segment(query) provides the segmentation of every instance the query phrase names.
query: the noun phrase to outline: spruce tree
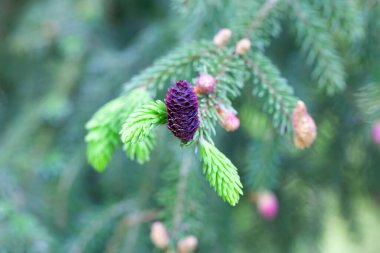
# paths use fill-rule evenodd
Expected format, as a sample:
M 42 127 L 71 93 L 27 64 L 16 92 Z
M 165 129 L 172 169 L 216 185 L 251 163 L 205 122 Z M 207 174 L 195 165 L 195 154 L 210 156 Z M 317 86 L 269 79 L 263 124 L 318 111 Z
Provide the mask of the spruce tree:
M 0 179 L 0 252 L 108 252 L 180 252 L 324 252 L 330 250 L 328 243 L 331 216 L 342 220 L 364 252 L 377 252 L 380 247 L 368 239 L 379 235 L 378 219 L 371 228 L 365 226 L 379 211 L 380 177 L 380 73 L 378 67 L 380 63 L 380 2 L 352 0 L 162 0 L 158 1 L 86 0 L 3 0 L 0 4 Z

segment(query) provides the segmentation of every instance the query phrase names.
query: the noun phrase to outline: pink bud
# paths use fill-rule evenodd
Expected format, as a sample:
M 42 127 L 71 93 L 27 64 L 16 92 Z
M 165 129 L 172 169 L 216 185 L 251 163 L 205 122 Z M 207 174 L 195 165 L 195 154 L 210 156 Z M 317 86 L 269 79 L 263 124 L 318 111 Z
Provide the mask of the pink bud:
M 151 227 L 151 235 L 150 233 L 151 239 L 152 241 L 155 246 L 160 249 L 164 249 L 168 247 L 169 243 L 169 236 L 167 231 L 164 225 L 160 222 L 154 222 Z
M 234 131 L 238 129 L 240 125 L 240 121 L 234 112 L 227 110 L 221 109 L 223 108 L 218 107 L 217 110 L 222 119 L 221 120 L 220 124 L 225 130 L 230 131 Z
M 257 194 L 257 208 L 261 216 L 265 219 L 271 220 L 272 219 L 276 217 L 278 210 L 278 202 L 276 197 L 273 193 L 269 192 L 261 192 Z
M 380 120 L 376 122 L 375 122 L 372 128 L 372 137 L 374 142 L 380 144 Z
M 178 242 L 177 247 L 179 253 L 188 253 L 192 252 L 196 249 L 198 244 L 198 240 L 195 236 L 191 235 L 182 239 Z
M 196 85 L 197 91 L 200 93 L 207 93 L 211 92 L 213 88 L 215 83 L 215 79 L 212 75 L 205 73 L 206 74 L 202 74 L 197 78 Z
M 315 123 L 312 117 L 308 114 L 306 106 L 300 99 L 296 105 L 293 111 L 293 115 L 292 119 L 294 134 L 294 142 L 295 146 L 302 149 L 310 146 L 314 141 L 317 135 L 317 128 Z
M 234 131 L 238 129 L 240 125 L 240 121 L 235 114 L 231 113 L 229 113 L 224 117 L 224 121 L 223 128 L 224 128 L 228 131 Z
M 225 28 L 220 30 L 219 30 L 217 34 L 214 36 L 213 41 L 216 46 L 220 47 L 224 47 L 227 43 L 231 37 L 232 35 L 232 31 L 229 29 Z

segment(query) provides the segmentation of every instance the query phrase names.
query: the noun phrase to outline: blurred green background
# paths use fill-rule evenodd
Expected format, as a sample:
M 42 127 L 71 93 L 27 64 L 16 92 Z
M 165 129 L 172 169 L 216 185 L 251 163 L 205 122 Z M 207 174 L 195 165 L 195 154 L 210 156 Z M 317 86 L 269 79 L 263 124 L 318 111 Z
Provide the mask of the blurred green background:
M 226 26 L 226 17 L 230 16 L 228 1 L 206 1 L 193 7 L 191 14 L 186 14 L 179 8 L 188 1 L 137 0 L 0 0 L 0 253 L 87 252 L 156 252 L 149 238 L 150 223 L 158 218 L 148 216 L 131 226 L 126 220 L 131 215 L 159 209 L 155 194 L 165 183 L 161 176 L 170 163 L 168 154 L 181 160 L 182 151 L 164 128 L 159 130 L 158 143 L 150 162 L 142 166 L 127 159 L 121 150 L 117 151 L 106 172 L 101 174 L 94 171 L 86 162 L 85 124 L 99 107 L 122 92 L 126 81 L 177 45 L 195 39 L 211 39 L 220 28 Z M 271 179 L 280 203 L 278 218 L 270 222 L 261 219 L 249 197 L 251 189 L 246 188 L 244 197 L 237 207 L 231 207 L 221 201 L 202 177 L 199 163 L 195 162 L 204 199 L 200 201 L 199 247 L 197 252 L 273 252 L 380 253 L 380 147 L 371 140 L 371 123 L 374 119 L 366 117 L 357 101 L 361 87 L 371 83 L 378 88 L 380 73 L 379 62 L 380 7 L 377 1 L 358 1 L 362 11 L 364 35 L 358 44 L 347 46 L 345 41 L 336 39 L 346 67 L 348 88 L 343 93 L 330 97 L 315 89 L 295 41 L 289 19 L 284 20 L 283 30 L 266 51 L 295 89 L 298 96 L 307 102 L 319 128 L 318 139 L 311 149 L 303 151 L 287 148 L 284 138 L 271 129 L 256 100 L 250 98 L 247 92 L 235 102 L 243 126 L 235 133 L 226 133 L 218 129 L 216 144 L 238 167 L 244 183 L 251 174 L 243 169 L 251 166 L 274 167 Z M 275 146 L 275 156 L 265 151 Z M 348 56 L 348 47 L 357 53 Z

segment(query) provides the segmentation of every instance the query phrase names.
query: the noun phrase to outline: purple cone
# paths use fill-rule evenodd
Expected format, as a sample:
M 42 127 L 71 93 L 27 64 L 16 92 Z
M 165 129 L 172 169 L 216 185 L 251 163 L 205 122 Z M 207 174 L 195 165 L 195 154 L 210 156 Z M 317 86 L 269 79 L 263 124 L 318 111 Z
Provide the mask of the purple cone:
M 189 83 L 183 80 L 181 80 L 177 82 L 176 81 L 175 85 L 169 88 L 167 93 L 165 102 L 167 109 L 167 126 L 170 131 L 178 138 L 183 142 L 187 142 L 192 139 L 199 125 L 198 110 L 198 103 L 197 96 L 194 91 L 193 87 L 191 87 Z

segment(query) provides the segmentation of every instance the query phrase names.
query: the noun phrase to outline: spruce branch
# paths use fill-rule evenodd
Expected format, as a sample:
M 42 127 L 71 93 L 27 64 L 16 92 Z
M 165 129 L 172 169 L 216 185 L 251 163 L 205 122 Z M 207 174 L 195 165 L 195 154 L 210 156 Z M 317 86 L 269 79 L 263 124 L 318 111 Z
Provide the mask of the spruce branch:
M 218 114 L 216 109 L 217 103 L 214 99 L 206 95 L 207 96 L 203 96 L 199 97 L 199 114 L 200 124 L 198 130 L 195 135 L 194 140 L 197 140 L 202 138 L 206 139 L 212 143 L 213 143 L 212 138 L 212 136 L 216 134 L 215 125 L 220 116 Z
M 248 102 L 240 108 L 239 113 L 241 117 L 241 126 L 244 132 L 250 136 L 248 137 L 255 139 L 259 139 L 272 138 L 273 134 L 273 130 L 271 127 L 271 120 L 268 115 L 264 112 L 255 107 L 255 103 Z
M 213 145 L 204 140 L 200 141 L 199 155 L 202 162 L 203 167 L 203 171 L 210 184 L 215 190 L 222 199 L 228 202 L 230 205 L 234 206 L 239 202 L 240 195 L 243 195 L 242 187 L 243 187 L 240 181 L 240 178 L 237 172 L 237 169 L 227 157 L 222 153 Z
M 179 169 L 179 180 L 177 186 L 174 211 L 172 231 L 173 231 L 175 235 L 179 230 L 182 222 L 183 222 L 182 217 L 184 211 L 185 205 L 184 207 L 184 202 L 187 185 L 187 178 L 189 174 L 191 167 L 191 157 L 192 156 L 188 155 L 182 160 L 182 163 Z
M 178 181 L 176 185 L 176 194 L 174 200 L 171 233 L 176 235 L 179 240 L 181 235 L 192 234 L 197 235 L 200 231 L 203 207 L 201 203 L 203 199 L 202 185 L 195 170 L 193 160 L 193 156 L 190 152 L 186 152 L 183 157 L 178 173 Z
M 292 87 L 288 85 L 286 79 L 282 78 L 278 69 L 273 65 L 269 59 L 259 52 L 256 52 L 244 57 L 245 62 L 247 66 L 252 72 L 252 78 L 255 85 L 253 89 L 253 94 L 261 99 L 264 105 L 264 109 L 270 114 L 272 115 L 274 126 L 278 128 L 281 133 L 285 133 L 290 126 L 291 122 L 292 111 L 298 98 L 294 96 L 294 92 Z
M 255 33 L 257 29 L 261 26 L 265 19 L 273 8 L 275 7 L 278 2 L 278 0 L 268 0 L 264 2 L 264 3 L 260 8 L 256 15 L 255 19 L 249 24 L 245 31 L 245 36 L 243 37 L 248 37 L 250 33 L 251 34 Z
M 294 13 L 294 23 L 293 21 L 297 36 L 297 40 L 306 56 L 306 62 L 313 67 L 312 76 L 318 83 L 319 87 L 325 90 L 327 94 L 332 95 L 344 89 L 346 85 L 345 82 L 345 71 L 341 60 L 337 52 L 333 38 L 328 31 L 326 31 L 327 24 L 325 20 L 320 17 L 319 13 L 314 10 L 308 3 L 295 0 L 290 2 Z
M 190 11 L 191 7 L 195 6 L 194 5 L 194 1 L 182 0 L 171 0 L 170 3 L 171 3 L 171 7 L 176 11 L 181 14 L 188 14 Z
M 367 120 L 372 121 L 377 120 L 380 116 L 380 85 L 371 83 L 360 88 L 357 94 L 357 104 L 361 112 L 361 113 Z
M 228 107 L 231 107 L 231 100 L 240 95 L 240 91 L 249 75 L 245 67 L 244 61 L 229 49 L 220 48 L 212 54 L 207 55 L 201 59 L 200 64 L 209 73 L 215 78 L 216 82 L 211 93 L 205 94 L 199 96 L 199 100 L 200 132 L 202 136 L 212 143 L 211 135 L 215 135 L 215 124 L 220 118 L 216 108 L 221 105 Z
M 80 233 L 75 239 L 75 240 L 68 251 L 70 253 L 77 253 L 84 252 L 89 245 L 91 241 L 93 241 L 98 233 L 102 232 L 102 231 L 106 225 L 122 216 L 126 217 L 127 224 L 124 225 L 132 226 L 138 224 L 142 222 L 146 222 L 152 220 L 156 216 L 157 212 L 156 210 L 151 210 L 141 211 L 137 213 L 132 212 L 133 208 L 132 208 L 135 204 L 134 202 L 126 200 L 117 203 L 109 207 L 101 213 L 98 214 L 96 218 L 95 218 L 82 229 Z
M 246 169 L 247 187 L 254 191 L 257 191 L 269 189 L 273 189 L 277 183 L 279 170 L 278 163 L 279 163 L 278 150 L 275 146 L 279 143 L 272 139 L 262 139 L 264 140 L 259 140 L 252 144 L 247 153 L 248 165 Z
M 113 220 L 114 220 L 131 210 L 131 206 L 132 202 L 127 200 L 116 203 L 105 210 L 101 213 L 97 215 L 96 219 L 94 219 L 84 227 L 78 236 L 76 236 L 75 240 L 68 251 L 70 253 L 77 253 L 84 252 L 88 245 L 94 238 L 97 234 L 97 233 L 101 232 L 103 228 Z
M 88 132 L 85 138 L 87 145 L 87 157 L 90 164 L 98 171 L 104 171 L 112 156 L 116 148 L 120 145 L 119 132 L 123 121 L 127 119 L 130 114 L 144 103 L 150 100 L 150 96 L 145 89 L 138 88 L 133 90 L 128 94 L 115 99 L 109 102 L 97 111 L 91 119 L 86 123 L 86 128 Z
M 356 41 L 362 39 L 365 34 L 364 27 L 364 20 L 362 10 L 359 5 L 357 1 L 353 0 L 337 1 L 330 1 L 310 0 L 313 6 L 320 10 L 322 17 L 326 19 L 331 33 L 335 37 L 346 43 L 351 44 Z
M 147 87 L 148 90 L 152 91 L 156 91 L 163 88 L 165 84 L 170 84 L 175 80 L 182 80 L 191 79 L 194 71 L 194 66 L 196 66 L 201 57 L 214 51 L 215 47 L 210 41 L 197 41 L 180 47 L 174 50 L 167 55 L 159 59 L 151 66 L 138 75 L 134 77 L 128 82 L 125 85 L 126 90 L 137 87 Z
M 155 102 L 151 102 L 142 106 L 140 109 L 131 114 L 129 118 L 124 123 L 120 132 L 122 142 L 125 144 L 132 143 L 130 144 L 135 144 L 142 141 L 146 141 L 145 139 L 147 138 L 153 128 L 159 125 L 166 123 L 166 106 L 162 101 L 158 100 Z
M 139 212 L 125 214 L 115 227 L 114 231 L 105 248 L 105 253 L 115 253 L 119 252 L 121 244 L 124 240 L 125 236 L 129 229 L 139 224 L 149 222 L 155 219 L 158 214 L 158 210 L 154 210 L 137 211 Z
M 203 188 L 202 181 L 199 180 L 198 171 L 194 169 L 193 154 L 189 150 L 185 150 L 180 161 L 170 161 L 171 165 L 165 166 L 164 172 L 162 173 L 165 183 L 163 187 L 159 192 L 158 196 L 158 202 L 163 208 L 159 215 L 164 221 L 175 241 L 181 238 L 181 236 L 192 234 L 196 235 L 200 232 L 201 222 L 203 215 L 203 206 L 201 202 L 203 201 Z
M 230 25 L 236 38 L 249 38 L 252 42 L 254 47 L 262 51 L 269 43 L 270 37 L 275 37 L 281 32 L 281 25 L 280 21 L 284 15 L 282 9 L 283 5 L 280 0 L 265 0 L 261 6 L 258 1 L 243 0 L 245 1 L 238 1 L 236 15 L 232 20 Z
M 150 157 L 149 156 L 154 147 L 155 143 L 156 136 L 154 132 L 151 132 L 142 140 L 136 143 L 128 142 L 129 143 L 124 143 L 123 148 L 126 153 L 126 154 L 131 160 L 135 160 L 140 164 L 142 164 L 148 161 L 149 161 Z
M 212 74 L 216 80 L 215 86 L 211 95 L 221 100 L 226 104 L 231 104 L 230 99 L 234 98 L 240 95 L 240 90 L 243 86 L 248 76 L 245 68 L 244 61 L 233 52 L 231 49 L 220 48 L 216 50 L 211 54 L 206 55 L 201 59 L 200 64 L 203 68 L 207 69 L 208 73 Z

